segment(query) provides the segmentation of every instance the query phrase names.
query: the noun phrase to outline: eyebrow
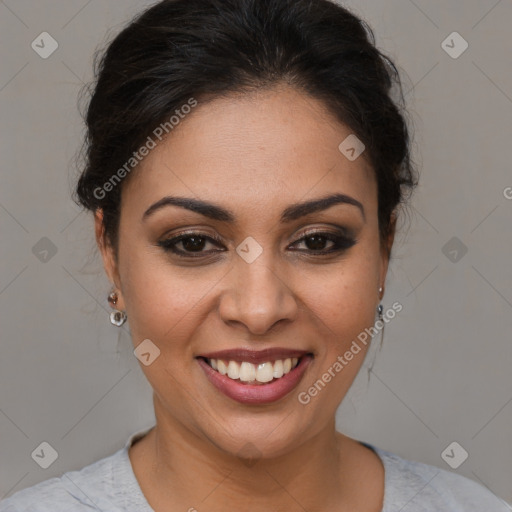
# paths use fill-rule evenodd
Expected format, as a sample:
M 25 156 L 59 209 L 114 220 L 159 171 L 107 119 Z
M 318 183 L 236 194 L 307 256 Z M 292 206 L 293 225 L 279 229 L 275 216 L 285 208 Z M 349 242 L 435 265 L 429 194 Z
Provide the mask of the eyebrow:
M 230 210 L 208 201 L 182 197 L 166 196 L 161 199 L 149 207 L 144 213 L 142 219 L 144 221 L 158 210 L 168 206 L 177 206 L 195 212 L 211 219 L 223 222 L 232 223 L 236 222 L 236 215 Z M 296 203 L 289 206 L 282 212 L 280 220 L 281 223 L 291 222 L 309 214 L 327 209 L 338 204 L 346 204 L 355 206 L 359 209 L 365 222 L 366 222 L 365 211 L 362 203 L 352 197 L 345 194 L 337 193 L 301 203 Z

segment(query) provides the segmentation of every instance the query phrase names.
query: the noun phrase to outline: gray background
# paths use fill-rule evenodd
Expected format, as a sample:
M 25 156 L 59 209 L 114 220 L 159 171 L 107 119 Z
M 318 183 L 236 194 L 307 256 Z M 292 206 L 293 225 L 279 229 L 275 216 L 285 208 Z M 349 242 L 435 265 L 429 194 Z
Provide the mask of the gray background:
M 469 457 L 456 471 L 484 484 L 501 497 L 512 502 L 512 311 L 511 228 L 512 201 L 505 196 L 512 184 L 512 87 L 511 54 L 512 1 L 508 0 L 387 0 L 346 2 L 374 28 L 378 45 L 393 57 L 406 73 L 405 90 L 415 128 L 415 157 L 421 169 L 421 183 L 397 239 L 383 303 L 386 310 L 397 299 L 404 310 L 386 327 L 382 350 L 376 342 L 364 365 L 376 360 L 369 382 L 363 369 L 338 413 L 338 427 L 348 434 L 404 456 L 450 470 L 440 453 L 455 440 L 469 453 Z M 69 196 L 77 175 L 73 160 L 84 132 L 75 103 L 83 82 L 91 79 L 92 53 L 148 2 L 132 0 L 7 0 L 0 2 L 1 73 L 0 77 L 1 139 L 0 226 L 1 235 L 0 310 L 0 498 L 65 471 L 80 468 L 120 448 L 132 432 L 153 425 L 151 391 L 132 352 L 128 330 L 112 327 L 108 320 L 108 283 L 95 250 L 91 216 L 80 212 Z M 42 31 L 50 32 L 60 46 L 48 59 L 42 59 L 30 46 Z M 58 459 L 47 469 L 41 469 L 30 455 L 45 440 L 58 451 Z M 455 60 L 440 45 L 455 30 L 469 43 L 469 48 Z M 442 248 L 453 237 L 457 255 Z M 51 240 L 57 251 L 53 256 L 47 239 Z

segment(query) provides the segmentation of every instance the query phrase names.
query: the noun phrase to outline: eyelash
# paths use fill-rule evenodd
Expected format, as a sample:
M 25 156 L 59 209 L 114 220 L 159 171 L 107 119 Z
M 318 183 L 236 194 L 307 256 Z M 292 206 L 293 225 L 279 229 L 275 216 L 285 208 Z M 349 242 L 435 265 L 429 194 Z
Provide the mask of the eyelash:
M 357 243 L 357 239 L 329 232 L 316 231 L 306 233 L 293 244 L 303 242 L 312 236 L 319 236 L 335 244 L 329 250 L 296 250 L 300 252 L 308 253 L 313 256 L 322 256 L 334 253 L 340 253 L 347 250 Z M 196 232 L 188 232 L 180 234 L 175 237 L 159 241 L 158 245 L 163 248 L 165 252 L 171 252 L 182 258 L 201 258 L 214 252 L 225 252 L 223 251 L 214 251 L 193 253 L 176 249 L 176 245 L 184 240 L 192 238 L 198 238 L 221 245 L 222 241 L 218 238 Z

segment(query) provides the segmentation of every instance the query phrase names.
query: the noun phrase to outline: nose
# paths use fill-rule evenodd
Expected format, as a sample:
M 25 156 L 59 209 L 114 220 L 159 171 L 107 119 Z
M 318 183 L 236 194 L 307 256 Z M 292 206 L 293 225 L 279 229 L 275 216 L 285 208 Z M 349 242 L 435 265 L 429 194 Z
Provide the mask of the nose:
M 281 276 L 278 272 L 269 266 L 269 262 L 261 256 L 250 264 L 241 259 L 235 263 L 235 266 L 227 276 L 229 283 L 220 300 L 219 311 L 222 320 L 227 324 L 242 324 L 252 335 L 264 335 L 280 322 L 284 323 L 293 321 L 296 317 L 298 310 L 297 302 L 291 287 L 291 283 L 286 283 L 286 277 Z

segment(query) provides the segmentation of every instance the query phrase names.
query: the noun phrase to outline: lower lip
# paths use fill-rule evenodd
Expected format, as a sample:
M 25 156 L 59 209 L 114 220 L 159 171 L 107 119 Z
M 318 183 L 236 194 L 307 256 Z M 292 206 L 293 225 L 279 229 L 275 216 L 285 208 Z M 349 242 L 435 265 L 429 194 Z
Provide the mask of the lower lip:
M 282 398 L 292 391 L 299 383 L 307 368 L 312 360 L 312 356 L 306 355 L 301 357 L 298 365 L 282 377 L 266 384 L 253 385 L 244 383 L 238 380 L 234 380 L 214 370 L 206 361 L 201 358 L 197 359 L 207 378 L 217 389 L 230 398 L 238 402 L 246 404 L 264 404 L 274 402 Z

